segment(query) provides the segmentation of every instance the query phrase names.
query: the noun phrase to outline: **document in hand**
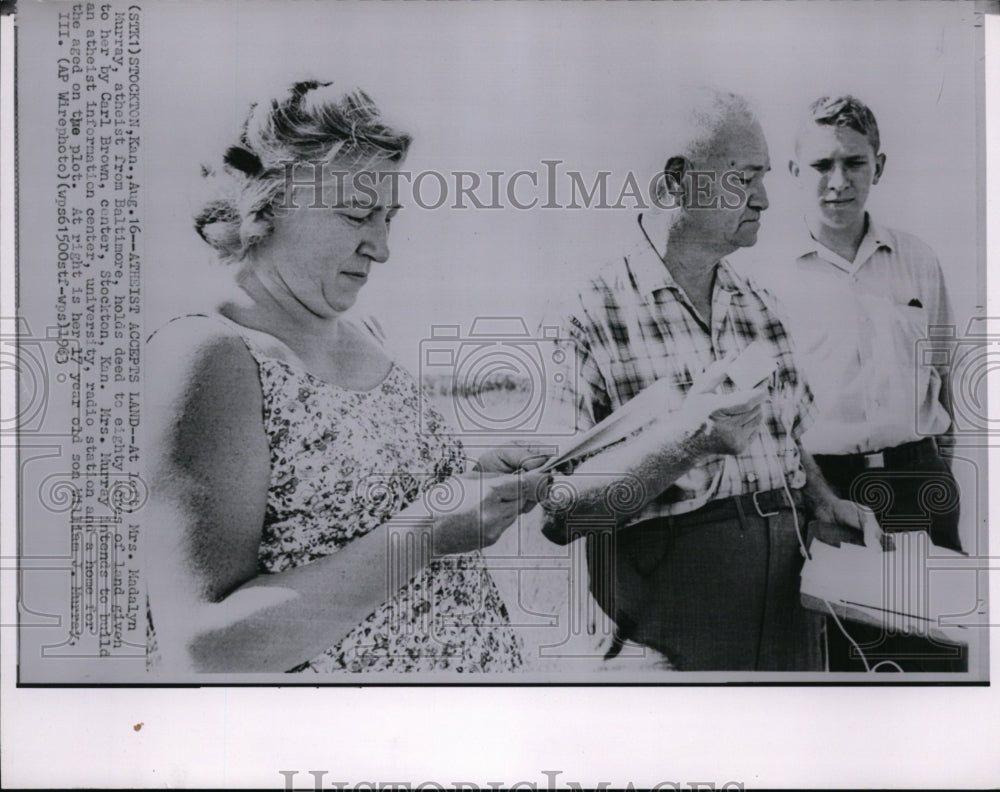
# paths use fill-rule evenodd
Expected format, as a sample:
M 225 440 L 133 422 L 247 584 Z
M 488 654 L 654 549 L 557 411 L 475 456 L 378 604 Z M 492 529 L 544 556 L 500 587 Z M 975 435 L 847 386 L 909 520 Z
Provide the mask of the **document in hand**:
M 672 384 L 665 380 L 659 380 L 646 388 L 602 421 L 575 439 L 573 443 L 559 455 L 550 459 L 539 469 L 543 472 L 557 468 L 569 462 L 592 454 L 618 442 L 650 423 L 662 412 Z M 727 376 L 739 389 L 748 391 L 765 383 L 777 367 L 777 361 L 762 341 L 753 341 L 735 357 L 727 368 Z
M 773 373 L 778 363 L 767 344 L 758 339 L 752 342 L 742 350 L 727 370 L 727 376 L 736 385 L 737 389 L 749 391 L 763 384 Z
M 671 384 L 666 380 L 658 380 L 635 396 L 602 421 L 574 439 L 573 443 L 560 454 L 548 460 L 539 470 L 543 472 L 557 468 L 569 462 L 597 452 L 620 441 L 653 421 L 664 409 Z
M 809 547 L 811 558 L 805 562 L 801 574 L 801 599 L 805 607 L 828 614 L 827 603 L 840 618 L 882 627 L 891 632 L 927 636 L 949 643 L 968 644 L 976 629 L 987 625 L 984 595 L 980 597 L 977 588 L 976 559 L 931 544 L 925 532 L 893 533 L 895 549 L 889 551 L 846 543 L 836 547 L 815 539 Z

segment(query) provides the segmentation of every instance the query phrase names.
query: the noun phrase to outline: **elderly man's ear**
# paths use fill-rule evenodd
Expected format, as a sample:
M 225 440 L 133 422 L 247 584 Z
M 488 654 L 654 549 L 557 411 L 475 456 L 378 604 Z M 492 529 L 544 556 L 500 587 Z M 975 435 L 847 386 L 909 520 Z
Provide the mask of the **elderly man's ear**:
M 690 169 L 690 162 L 683 157 L 678 156 L 671 158 L 666 162 L 657 192 L 657 198 L 663 208 L 677 208 L 685 205 L 686 192 L 685 187 L 685 175 Z

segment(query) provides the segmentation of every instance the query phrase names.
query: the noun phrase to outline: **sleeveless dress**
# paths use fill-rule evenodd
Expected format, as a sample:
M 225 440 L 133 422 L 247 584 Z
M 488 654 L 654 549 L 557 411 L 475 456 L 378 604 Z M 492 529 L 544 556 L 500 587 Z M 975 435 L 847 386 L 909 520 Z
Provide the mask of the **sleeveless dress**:
M 263 398 L 263 421 L 270 448 L 270 479 L 258 565 L 259 574 L 276 573 L 334 553 L 377 527 L 420 497 L 432 503 L 447 498 L 445 479 L 464 470 L 465 460 L 460 441 L 449 436 L 442 415 L 421 393 L 414 377 L 394 363 L 385 379 L 370 391 L 351 391 L 319 379 L 293 363 L 270 356 L 241 326 L 223 319 L 228 328 L 236 331 L 257 363 Z M 511 671 L 523 666 L 521 644 L 480 552 L 436 558 L 333 647 L 290 671 L 319 673 L 379 671 L 406 672 L 448 671 L 452 672 Z

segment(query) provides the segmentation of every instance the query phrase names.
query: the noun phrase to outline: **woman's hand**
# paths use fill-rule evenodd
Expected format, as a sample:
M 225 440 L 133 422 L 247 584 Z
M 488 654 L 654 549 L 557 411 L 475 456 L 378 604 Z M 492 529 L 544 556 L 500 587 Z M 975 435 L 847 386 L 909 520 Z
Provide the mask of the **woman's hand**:
M 494 544 L 520 513 L 530 508 L 544 496 L 550 477 L 548 473 L 523 472 L 516 474 L 475 473 L 447 479 L 426 492 L 425 502 L 431 514 L 432 549 L 435 556 L 475 551 Z
M 486 473 L 514 473 L 518 471 L 530 471 L 540 466 L 551 456 L 551 452 L 545 450 L 538 446 L 533 446 L 522 440 L 515 440 L 508 444 L 487 450 L 475 463 L 474 469 Z

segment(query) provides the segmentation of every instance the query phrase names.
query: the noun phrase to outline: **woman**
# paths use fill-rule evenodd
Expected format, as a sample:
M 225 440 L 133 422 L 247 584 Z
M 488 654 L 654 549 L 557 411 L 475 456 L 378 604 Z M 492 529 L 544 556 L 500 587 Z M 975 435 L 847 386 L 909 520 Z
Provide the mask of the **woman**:
M 251 107 L 239 144 L 226 151 L 224 172 L 230 191 L 198 214 L 195 229 L 234 269 L 235 289 L 214 314 L 179 317 L 154 334 L 148 350 L 152 492 L 147 537 L 152 654 L 165 668 L 192 671 L 508 671 L 521 666 L 520 646 L 480 554 L 531 502 L 542 475 L 488 475 L 518 469 L 530 451 L 506 451 L 481 460 L 479 475 L 466 477 L 461 445 L 444 433 L 441 416 L 418 396 L 417 383 L 388 357 L 373 326 L 353 320 L 348 314 L 373 265 L 388 260 L 387 233 L 395 210 L 391 176 L 406 156 L 410 137 L 389 127 L 368 95 L 312 81 L 297 83 L 285 97 Z

